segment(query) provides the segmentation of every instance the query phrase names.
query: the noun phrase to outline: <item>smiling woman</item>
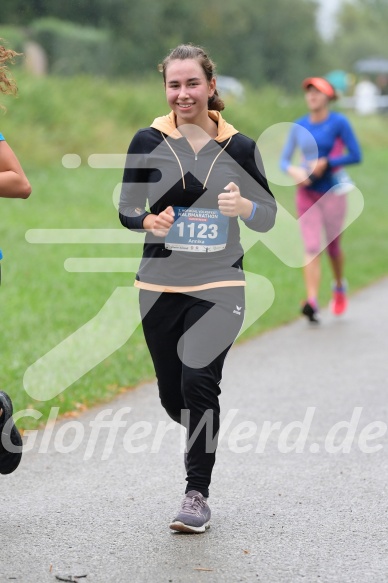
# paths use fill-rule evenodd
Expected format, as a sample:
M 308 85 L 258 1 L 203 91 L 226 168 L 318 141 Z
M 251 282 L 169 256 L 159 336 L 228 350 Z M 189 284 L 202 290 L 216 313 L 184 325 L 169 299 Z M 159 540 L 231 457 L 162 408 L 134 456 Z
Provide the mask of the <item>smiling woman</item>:
M 166 91 L 166 96 L 168 104 L 177 117 L 177 126 L 189 123 L 202 127 L 210 136 L 215 138 L 217 134 L 214 124 L 207 114 L 208 109 L 220 111 L 224 110 L 224 103 L 217 94 L 214 63 L 204 55 L 190 47 L 182 45 L 170 54 L 159 67 L 163 75 Z
M 275 223 L 276 205 L 266 179 L 256 164 L 260 157 L 255 141 L 241 134 L 220 115 L 225 105 L 218 95 L 214 64 L 202 48 L 181 44 L 165 58 L 159 69 L 163 74 L 166 98 L 171 113 L 154 120 L 150 127 L 139 130 L 129 146 L 119 207 L 121 224 L 129 229 L 146 233 L 143 257 L 134 284 L 140 291 L 140 308 L 144 334 L 154 365 L 161 403 L 171 418 L 185 427 L 187 434 L 187 452 L 185 458 L 187 484 L 182 507 L 170 525 L 173 530 L 195 533 L 203 532 L 209 527 L 210 511 L 207 501 L 215 455 L 220 413 L 219 401 L 220 385 L 225 358 L 243 323 L 245 307 L 243 260 L 244 252 L 240 242 L 240 225 L 261 232 L 268 231 Z M 212 426 L 209 447 L 207 421 Z

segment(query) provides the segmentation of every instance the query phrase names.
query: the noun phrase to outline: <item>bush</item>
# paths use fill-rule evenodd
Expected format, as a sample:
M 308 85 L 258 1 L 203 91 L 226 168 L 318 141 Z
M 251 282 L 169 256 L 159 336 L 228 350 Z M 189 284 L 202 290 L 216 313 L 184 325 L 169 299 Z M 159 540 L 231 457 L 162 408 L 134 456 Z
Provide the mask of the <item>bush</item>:
M 43 18 L 33 22 L 29 27 L 30 38 L 40 44 L 46 52 L 48 59 L 50 73 L 64 75 L 90 74 L 95 75 L 107 75 L 109 71 L 110 36 L 107 30 L 81 26 L 72 23 L 51 18 Z
M 24 49 L 24 44 L 26 40 L 26 32 L 19 27 L 8 25 L 0 25 L 0 38 L 3 39 L 1 42 L 7 49 L 11 49 L 17 52 L 22 53 Z

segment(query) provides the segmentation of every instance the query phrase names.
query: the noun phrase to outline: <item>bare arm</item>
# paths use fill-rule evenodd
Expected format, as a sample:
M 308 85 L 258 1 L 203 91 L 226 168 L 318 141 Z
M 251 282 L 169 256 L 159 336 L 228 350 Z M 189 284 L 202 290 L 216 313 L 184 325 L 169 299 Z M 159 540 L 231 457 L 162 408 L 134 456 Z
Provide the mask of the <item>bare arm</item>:
M 29 197 L 32 189 L 30 184 L 16 156 L 11 148 L 6 141 L 0 141 L 0 197 L 11 198 L 21 198 L 25 199 Z

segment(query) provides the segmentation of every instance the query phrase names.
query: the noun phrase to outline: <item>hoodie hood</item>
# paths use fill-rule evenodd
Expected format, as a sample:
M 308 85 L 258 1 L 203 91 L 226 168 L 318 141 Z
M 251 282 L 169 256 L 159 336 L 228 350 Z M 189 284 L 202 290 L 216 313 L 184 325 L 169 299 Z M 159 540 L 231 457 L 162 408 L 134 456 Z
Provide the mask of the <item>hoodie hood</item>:
M 169 115 L 158 117 L 152 122 L 151 127 L 156 129 L 171 137 L 176 139 L 182 137 L 176 126 L 175 115 L 172 110 Z M 214 141 L 222 142 L 228 139 L 239 132 L 232 125 L 225 121 L 220 112 L 215 110 L 208 110 L 208 116 L 217 123 L 218 129 L 218 134 Z

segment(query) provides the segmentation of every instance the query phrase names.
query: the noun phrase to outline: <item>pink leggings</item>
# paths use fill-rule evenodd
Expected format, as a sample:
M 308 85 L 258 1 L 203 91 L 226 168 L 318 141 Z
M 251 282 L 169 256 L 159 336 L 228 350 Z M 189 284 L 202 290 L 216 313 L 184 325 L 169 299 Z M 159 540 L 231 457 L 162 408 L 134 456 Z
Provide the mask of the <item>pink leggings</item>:
M 323 194 L 301 187 L 297 188 L 296 204 L 300 227 L 306 254 L 318 255 L 324 248 L 321 243 L 321 238 L 322 230 L 324 230 L 326 239 L 326 248 L 329 256 L 335 258 L 340 254 L 340 238 L 343 228 L 346 211 L 346 195 L 337 195 L 330 192 Z

